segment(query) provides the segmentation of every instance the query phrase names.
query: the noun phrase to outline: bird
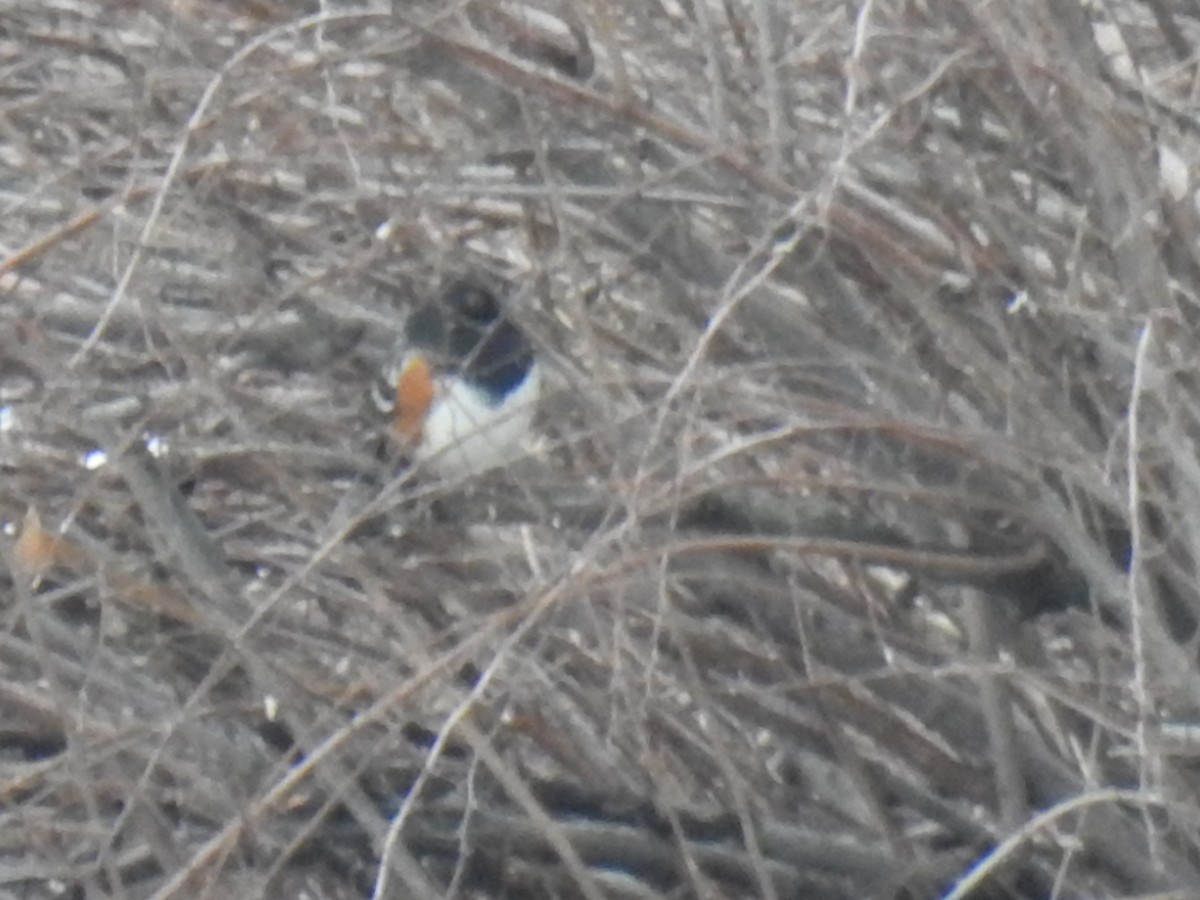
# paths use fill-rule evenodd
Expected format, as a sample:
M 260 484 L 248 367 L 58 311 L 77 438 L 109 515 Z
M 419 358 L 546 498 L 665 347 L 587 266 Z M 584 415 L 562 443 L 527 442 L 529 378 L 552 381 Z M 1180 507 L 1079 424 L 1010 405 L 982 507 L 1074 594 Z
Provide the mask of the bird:
M 526 334 L 507 315 L 496 293 L 477 279 L 465 277 L 452 281 L 439 296 L 411 312 L 374 392 L 376 405 L 390 417 L 389 436 L 411 462 L 441 478 L 464 477 L 501 467 L 523 455 L 526 438 L 530 434 L 541 387 L 541 368 Z

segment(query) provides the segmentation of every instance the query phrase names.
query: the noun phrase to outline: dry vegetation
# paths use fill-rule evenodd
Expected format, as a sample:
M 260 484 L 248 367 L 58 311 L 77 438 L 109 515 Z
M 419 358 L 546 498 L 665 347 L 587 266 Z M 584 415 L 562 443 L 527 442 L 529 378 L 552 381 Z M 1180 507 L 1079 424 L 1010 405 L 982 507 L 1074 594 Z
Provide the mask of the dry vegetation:
M 1199 720 L 1200 399 L 1197 200 L 1200 21 L 1191 0 L 960 2 L 956 0 L 569 0 L 388 4 L 246 0 L 0 0 L 0 507 L 5 565 L 0 580 L 0 896 L 27 898 L 1010 898 L 1193 897 L 1200 889 Z M 466 484 L 441 484 L 381 462 L 367 387 L 406 311 L 450 273 L 466 269 L 511 280 L 513 311 L 534 337 L 552 378 L 528 460 Z

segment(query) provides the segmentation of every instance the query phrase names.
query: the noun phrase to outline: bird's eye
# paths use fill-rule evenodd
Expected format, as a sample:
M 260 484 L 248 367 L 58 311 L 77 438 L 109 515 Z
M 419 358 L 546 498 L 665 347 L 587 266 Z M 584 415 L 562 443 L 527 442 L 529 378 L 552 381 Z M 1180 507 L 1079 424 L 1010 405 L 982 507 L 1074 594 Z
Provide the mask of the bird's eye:
M 459 322 L 477 328 L 490 325 L 499 315 L 499 305 L 496 298 L 486 286 L 470 280 L 460 280 L 451 284 L 443 294 L 443 304 Z
M 469 316 L 473 318 L 485 315 L 488 311 L 490 305 L 488 300 L 490 299 L 482 289 L 475 287 L 470 287 L 465 292 L 463 300 L 463 305 L 464 309 Z

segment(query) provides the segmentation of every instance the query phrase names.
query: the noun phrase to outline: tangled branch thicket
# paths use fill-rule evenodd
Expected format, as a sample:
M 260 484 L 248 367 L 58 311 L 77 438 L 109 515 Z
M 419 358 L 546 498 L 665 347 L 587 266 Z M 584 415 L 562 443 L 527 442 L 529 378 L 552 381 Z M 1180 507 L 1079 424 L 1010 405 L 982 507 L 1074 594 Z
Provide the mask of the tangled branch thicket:
M 1198 213 L 1200 14 L 1183 0 L 955 2 L 462 0 L 446 3 L 4 1 L 0 19 L 0 514 L 5 529 L 0 638 L 0 894 L 6 897 L 1013 898 L 1189 897 L 1200 887 L 1196 546 L 1200 545 Z M 510 307 L 544 358 L 549 381 L 527 457 L 501 471 L 453 484 L 385 462 L 367 390 L 408 309 L 464 270 L 511 283 Z

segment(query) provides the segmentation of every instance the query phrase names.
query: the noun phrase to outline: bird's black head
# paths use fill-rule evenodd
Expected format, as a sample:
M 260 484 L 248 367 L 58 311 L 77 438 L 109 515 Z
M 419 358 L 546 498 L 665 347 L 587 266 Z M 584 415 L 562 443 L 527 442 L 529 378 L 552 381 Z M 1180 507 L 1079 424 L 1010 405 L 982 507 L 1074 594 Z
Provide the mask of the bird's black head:
M 462 323 L 484 328 L 493 324 L 501 315 L 500 303 L 493 292 L 479 284 L 465 279 L 461 279 L 452 283 L 444 292 L 441 299 L 441 304 L 451 316 Z
M 406 324 L 406 337 L 410 346 L 429 351 L 449 369 L 459 372 L 492 394 L 503 396 L 524 378 L 532 362 L 532 352 L 525 337 L 513 323 L 503 316 L 500 301 L 493 292 L 476 281 L 461 279 L 451 283 L 435 302 L 415 311 Z

